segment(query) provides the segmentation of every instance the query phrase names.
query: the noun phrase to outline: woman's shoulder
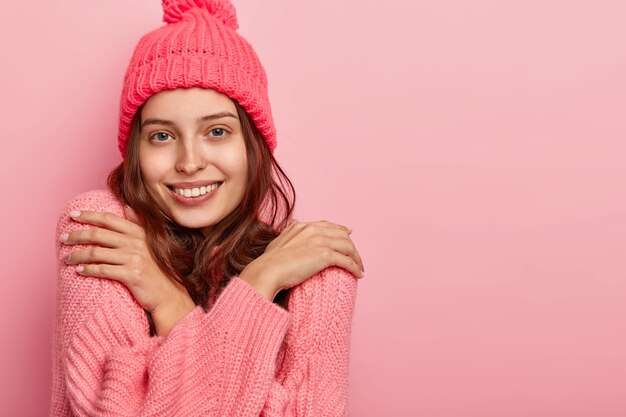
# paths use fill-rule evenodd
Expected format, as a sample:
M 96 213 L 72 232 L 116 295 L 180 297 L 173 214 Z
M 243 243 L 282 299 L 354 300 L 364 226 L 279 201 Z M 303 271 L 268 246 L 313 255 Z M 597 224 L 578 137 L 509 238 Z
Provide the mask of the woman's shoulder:
M 345 269 L 335 266 L 331 266 L 319 272 L 292 289 L 292 293 L 290 297 L 291 301 L 295 303 L 304 302 L 320 308 L 325 307 L 332 309 L 343 303 L 344 305 L 338 307 L 342 309 L 353 307 L 356 295 L 357 279 L 353 274 Z
M 321 271 L 310 279 L 312 286 L 318 290 L 323 292 L 325 297 L 330 297 L 336 300 L 340 300 L 353 302 L 356 295 L 356 290 L 358 278 L 346 269 L 336 266 L 331 266 Z
M 286 343 L 295 346 L 348 346 L 356 297 L 357 278 L 347 270 L 339 267 L 333 266 L 319 272 L 292 289 L 289 298 L 288 310 L 292 313 L 292 320 L 291 329 L 287 336 Z
M 125 217 L 124 210 L 124 205 L 110 190 L 98 189 L 80 193 L 68 200 L 58 215 L 57 222 L 57 237 L 61 235 L 75 229 L 88 227 L 89 226 L 76 223 L 70 220 L 69 213 L 72 211 L 90 211 L 109 212 L 121 217 Z
M 330 281 L 335 282 L 339 285 L 346 286 L 356 286 L 357 278 L 349 271 L 343 268 L 336 266 L 331 266 L 322 270 L 313 276 L 311 279 L 323 281 Z
M 61 216 L 65 215 L 74 210 L 80 210 L 110 212 L 119 215 L 124 215 L 124 209 L 123 211 L 124 204 L 109 190 L 101 189 L 97 189 L 80 193 L 67 201 L 62 211 Z

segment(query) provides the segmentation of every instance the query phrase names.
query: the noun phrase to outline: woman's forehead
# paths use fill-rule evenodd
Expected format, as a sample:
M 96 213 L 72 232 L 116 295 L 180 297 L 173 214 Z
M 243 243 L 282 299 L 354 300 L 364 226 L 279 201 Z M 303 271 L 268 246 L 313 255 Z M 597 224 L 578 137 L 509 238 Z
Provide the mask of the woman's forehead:
M 212 89 L 194 87 L 192 88 L 179 88 L 171 90 L 165 90 L 155 94 L 148 99 L 141 108 L 141 118 L 154 117 L 191 118 L 204 116 L 208 112 L 212 113 L 223 112 L 237 113 L 234 101 L 224 94 Z

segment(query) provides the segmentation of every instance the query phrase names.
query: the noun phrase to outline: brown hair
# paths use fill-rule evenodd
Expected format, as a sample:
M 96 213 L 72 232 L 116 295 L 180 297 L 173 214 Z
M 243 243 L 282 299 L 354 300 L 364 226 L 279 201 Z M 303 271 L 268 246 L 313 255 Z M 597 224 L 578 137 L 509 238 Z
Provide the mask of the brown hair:
M 131 124 L 129 146 L 124 161 L 110 172 L 107 185 L 117 197 L 135 211 L 145 230 L 150 251 L 157 264 L 168 276 L 185 287 L 196 305 L 201 305 L 205 310 L 209 308 L 232 277 L 239 274 L 251 261 L 262 255 L 268 245 L 290 222 L 295 204 L 295 191 L 293 185 L 272 155 L 264 139 L 258 131 L 247 113 L 235 102 L 244 137 L 248 162 L 247 184 L 242 201 L 238 207 L 212 228 L 209 236 L 205 237 L 199 229 L 189 229 L 175 223 L 162 212 L 144 185 L 139 164 L 140 107 L 136 113 Z M 289 291 L 281 291 L 274 301 L 286 309 Z

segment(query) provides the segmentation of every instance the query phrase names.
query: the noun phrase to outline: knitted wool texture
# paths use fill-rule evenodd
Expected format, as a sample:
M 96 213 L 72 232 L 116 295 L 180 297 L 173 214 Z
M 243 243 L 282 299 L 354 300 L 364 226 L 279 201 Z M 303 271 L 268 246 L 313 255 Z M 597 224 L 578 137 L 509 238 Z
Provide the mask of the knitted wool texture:
M 64 256 L 87 246 L 57 244 L 59 276 L 51 410 L 49 415 L 57 417 L 80 416 L 281 417 L 338 417 L 347 415 L 349 346 L 352 318 L 356 293 L 356 278 L 344 269 L 334 267 L 324 270 L 292 289 L 287 310 L 269 301 L 239 277 L 233 277 L 207 312 L 198 306 L 175 325 L 167 337 L 150 337 L 146 314 L 124 285 L 114 280 L 79 276 L 73 266 L 63 263 Z M 61 213 L 56 236 L 92 226 L 72 221 L 68 213 L 73 210 L 105 211 L 124 217 L 123 206 L 110 191 L 91 191 L 74 198 Z
M 125 75 L 120 103 L 120 119 L 118 137 L 118 148 L 124 159 L 128 144 L 131 122 L 138 109 L 154 94 L 167 89 L 198 87 L 213 89 L 226 95 L 239 103 L 250 116 L 272 153 L 276 146 L 276 134 L 269 103 L 266 73 L 251 45 L 236 32 L 238 26 L 235 9 L 228 0 L 163 0 L 164 20 L 166 25 L 148 33 L 141 38 L 135 49 Z

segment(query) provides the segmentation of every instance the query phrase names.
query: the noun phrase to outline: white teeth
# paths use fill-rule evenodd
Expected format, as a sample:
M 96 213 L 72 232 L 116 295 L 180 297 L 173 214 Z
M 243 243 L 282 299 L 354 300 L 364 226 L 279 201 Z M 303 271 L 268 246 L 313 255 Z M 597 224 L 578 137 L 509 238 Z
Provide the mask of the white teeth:
M 182 196 L 189 197 L 195 197 L 203 195 L 217 188 L 219 184 L 215 183 L 208 186 L 203 186 L 198 188 L 184 189 L 178 188 L 174 188 L 174 192 Z

